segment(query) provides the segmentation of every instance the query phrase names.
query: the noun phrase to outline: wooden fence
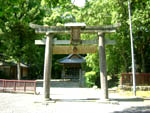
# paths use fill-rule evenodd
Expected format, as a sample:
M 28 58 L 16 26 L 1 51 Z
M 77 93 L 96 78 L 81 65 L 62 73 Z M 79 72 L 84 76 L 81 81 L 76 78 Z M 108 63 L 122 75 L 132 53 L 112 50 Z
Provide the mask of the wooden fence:
M 36 94 L 36 81 L 34 80 L 10 80 L 0 79 L 0 92 L 21 92 L 28 93 L 32 93 Z
M 150 73 L 136 73 L 136 85 L 139 86 L 143 86 L 150 85 Z M 123 73 L 121 74 L 120 85 L 127 85 L 131 86 L 133 84 L 132 80 L 133 82 L 133 78 L 132 73 Z

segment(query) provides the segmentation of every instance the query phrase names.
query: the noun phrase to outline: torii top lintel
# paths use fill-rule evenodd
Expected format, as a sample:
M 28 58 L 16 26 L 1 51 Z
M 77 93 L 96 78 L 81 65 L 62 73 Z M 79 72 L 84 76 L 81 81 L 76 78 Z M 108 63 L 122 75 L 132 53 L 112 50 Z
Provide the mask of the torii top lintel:
M 76 26 L 47 26 L 32 24 L 30 24 L 30 27 L 34 29 L 36 29 L 34 30 L 38 33 L 44 34 L 42 33 L 48 33 L 46 32 L 51 33 L 55 33 L 53 34 L 62 33 L 71 33 L 71 28 Z M 96 33 L 100 32 L 107 33 L 115 32 L 118 27 L 120 27 L 120 24 L 114 24 L 114 25 L 98 26 L 83 26 L 83 24 L 80 28 L 80 33 Z
M 87 26 L 83 23 L 68 23 L 70 24 L 65 24 L 65 26 L 46 26 L 31 24 L 30 25 L 31 28 L 36 29 L 34 30 L 38 33 L 51 34 L 68 33 L 71 34 L 70 42 L 69 40 L 53 40 L 54 47 L 53 48 L 53 54 L 67 54 L 76 53 L 80 54 L 91 53 L 95 53 L 97 50 L 97 46 L 96 46 L 98 41 L 96 40 L 81 40 L 80 35 L 82 33 L 95 33 L 99 34 L 104 33 L 108 33 L 115 32 L 118 27 L 120 27 L 120 24 L 109 25 L 105 26 Z M 45 40 L 37 40 L 34 42 L 38 45 L 44 45 L 46 44 Z M 109 40 L 106 39 L 105 42 L 107 44 L 114 44 L 114 39 L 113 41 Z M 62 45 L 64 46 L 60 46 L 60 44 Z M 59 43 L 59 46 L 55 46 L 58 45 Z M 48 38 L 50 36 L 49 34 Z M 64 45 L 65 43 L 65 47 Z

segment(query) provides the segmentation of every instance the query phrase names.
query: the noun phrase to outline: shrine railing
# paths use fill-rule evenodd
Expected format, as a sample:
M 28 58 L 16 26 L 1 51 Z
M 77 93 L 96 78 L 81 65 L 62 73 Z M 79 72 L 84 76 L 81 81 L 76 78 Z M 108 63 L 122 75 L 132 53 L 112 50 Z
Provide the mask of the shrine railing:
M 34 80 L 10 80 L 0 79 L 0 92 L 21 92 L 28 93 L 32 93 L 36 94 L 36 81 Z
M 150 85 L 150 73 L 136 73 L 136 85 L 139 86 Z M 133 78 L 132 73 L 123 73 L 121 74 L 120 85 L 129 85 L 129 86 L 133 84 L 132 80 L 133 82 Z

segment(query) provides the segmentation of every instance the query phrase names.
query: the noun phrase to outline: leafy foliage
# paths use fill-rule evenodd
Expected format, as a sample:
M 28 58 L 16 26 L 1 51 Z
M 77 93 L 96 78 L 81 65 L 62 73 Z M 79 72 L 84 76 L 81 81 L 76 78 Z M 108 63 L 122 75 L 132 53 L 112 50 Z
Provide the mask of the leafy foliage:
M 81 9 L 77 17 L 77 21 L 82 21 L 86 22 L 87 25 L 104 25 L 108 24 L 121 23 L 121 27 L 119 28 L 115 34 L 106 34 L 105 37 L 109 37 L 111 39 L 116 40 L 116 45 L 107 45 L 106 48 L 107 71 L 107 75 L 108 75 L 112 78 L 111 82 L 117 80 L 116 75 L 116 74 L 124 72 L 131 72 L 131 55 L 130 44 L 129 27 L 128 6 L 128 1 L 126 0 L 122 1 L 118 0 L 92 0 L 86 4 L 85 8 Z M 150 2 L 145 0 L 141 2 L 142 1 L 136 0 L 137 1 L 132 0 L 131 2 L 132 20 L 134 42 L 134 44 L 136 64 L 136 68 L 137 72 L 149 72 L 149 53 L 149 36 L 148 36 L 150 33 L 148 29 L 149 29 L 149 15 L 150 17 L 149 8 Z M 87 55 L 86 59 L 87 61 L 87 65 L 92 71 L 99 72 L 98 64 L 98 60 L 99 58 L 98 54 L 90 54 L 92 55 Z M 89 39 L 94 36 L 85 35 L 87 36 L 81 36 L 85 39 Z
M 86 72 L 86 75 L 85 73 L 87 87 L 93 87 L 95 84 L 96 78 L 95 74 L 96 76 L 96 72 L 94 71 L 90 71 L 92 72 Z
M 32 77 L 36 79 L 37 75 L 40 79 L 43 72 L 44 52 L 44 47 L 35 47 L 34 44 L 35 37 L 39 39 L 43 38 L 43 35 L 36 35 L 31 29 L 27 27 L 30 22 L 38 24 L 60 26 L 68 22 L 85 22 L 87 26 L 94 25 L 106 25 L 118 23 L 121 23 L 121 27 L 117 31 L 116 33 L 110 34 L 105 34 L 105 37 L 116 41 L 116 45 L 106 45 L 107 74 L 115 81 L 117 79 L 116 74 L 124 72 L 131 72 L 131 58 L 130 41 L 129 30 L 128 7 L 128 0 L 86 0 L 85 8 L 80 8 L 71 4 L 71 0 L 14 0 L 16 1 L 8 0 L 0 0 L 0 35 L 2 31 L 5 35 L 3 39 L 1 34 L 0 37 L 0 52 L 10 57 L 8 59 L 18 60 L 22 60 L 33 66 L 30 68 L 35 71 L 31 71 Z M 136 66 L 137 72 L 150 72 L 149 68 L 150 66 L 150 55 L 149 57 L 150 49 L 150 12 L 150 0 L 131 0 L 132 22 L 133 31 Z M 86 59 L 87 63 L 86 72 L 95 72 L 94 76 L 98 77 L 100 72 L 99 71 L 99 56 L 98 51 L 94 54 L 87 54 Z M 57 78 L 61 71 L 60 66 L 56 63 L 57 59 L 64 57 L 63 55 L 61 56 L 54 55 L 53 58 L 54 67 L 53 68 L 53 73 L 54 73 L 58 70 L 57 77 L 53 74 L 53 76 Z M 81 37 L 82 40 L 96 39 L 99 36 L 88 34 L 82 34 Z M 55 35 L 56 38 L 61 39 L 70 39 L 70 35 Z M 91 75 L 93 78 L 93 74 L 88 74 Z M 97 77 L 96 80 L 100 80 Z
M 29 28 L 25 27 L 26 26 L 19 24 L 21 23 L 16 23 L 16 24 L 9 28 L 12 30 L 10 32 L 6 32 L 5 35 L 5 40 L 3 40 L 3 43 L 5 47 L 5 51 L 6 50 L 4 54 L 5 56 L 9 56 L 9 58 L 12 58 L 17 61 L 21 61 L 21 59 L 25 59 L 26 56 L 28 56 L 29 57 L 27 54 L 30 54 L 32 45 L 31 46 L 31 41 L 33 44 L 34 40 L 34 37 L 33 32 L 30 28 L 30 31 Z M 28 53 L 26 54 L 25 56 L 25 53 Z M 33 38 L 30 38 L 31 37 Z

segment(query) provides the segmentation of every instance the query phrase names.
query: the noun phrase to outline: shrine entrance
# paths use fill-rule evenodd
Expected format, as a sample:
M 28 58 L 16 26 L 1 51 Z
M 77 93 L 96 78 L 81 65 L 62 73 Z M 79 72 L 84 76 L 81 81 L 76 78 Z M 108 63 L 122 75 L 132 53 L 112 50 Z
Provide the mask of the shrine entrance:
M 64 58 L 59 60 L 58 62 L 63 66 L 61 77 L 63 79 L 79 79 L 80 72 L 82 71 L 81 64 L 84 63 L 85 63 L 85 61 L 82 56 L 81 56 L 77 54 L 70 54 L 70 55 Z
M 64 79 L 69 79 L 74 80 L 79 79 L 79 75 L 81 67 L 79 66 L 81 65 L 77 65 L 71 64 L 72 65 L 68 64 L 66 65 L 64 65 L 64 69 L 65 67 L 64 72 L 64 76 L 63 74 L 61 78 Z
M 36 39 L 35 44 L 42 45 L 46 45 L 45 50 L 44 72 L 44 79 L 43 83 L 44 91 L 44 98 L 45 100 L 49 100 L 50 98 L 50 82 L 51 78 L 52 58 L 52 54 L 80 54 L 95 53 L 97 50 L 98 48 L 100 59 L 99 58 L 100 70 L 100 75 L 101 87 L 102 95 L 101 99 L 104 100 L 109 98 L 108 95 L 107 77 L 106 68 L 106 59 L 105 48 L 105 44 L 112 44 L 115 42 L 105 38 L 105 33 L 111 33 L 116 31 L 116 29 L 121 25 L 117 24 L 116 25 L 98 26 L 87 26 L 83 23 L 67 23 L 69 24 L 65 24 L 65 26 L 44 26 L 40 25 L 30 24 L 30 27 L 34 29 L 38 33 L 42 33 L 46 34 L 46 39 L 42 40 L 37 40 Z M 82 33 L 97 33 L 98 36 L 99 37 L 94 40 L 81 40 L 80 35 Z M 70 40 L 61 40 L 53 39 L 54 34 L 59 34 L 62 33 L 67 33 L 71 34 L 71 36 Z
M 85 60 L 81 55 L 77 54 L 71 54 L 66 57 L 59 60 L 58 61 L 63 67 L 61 75 L 61 79 L 70 79 L 72 81 L 77 81 L 79 82 L 79 86 L 82 87 L 86 86 L 85 85 L 84 73 L 85 73 L 84 69 L 82 68 L 82 64 L 86 62 Z

